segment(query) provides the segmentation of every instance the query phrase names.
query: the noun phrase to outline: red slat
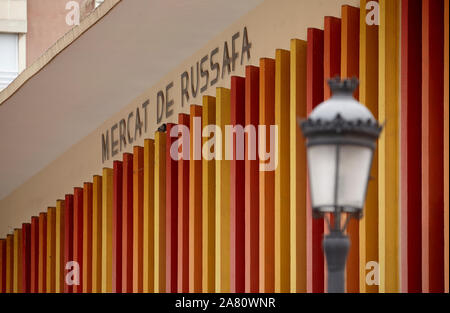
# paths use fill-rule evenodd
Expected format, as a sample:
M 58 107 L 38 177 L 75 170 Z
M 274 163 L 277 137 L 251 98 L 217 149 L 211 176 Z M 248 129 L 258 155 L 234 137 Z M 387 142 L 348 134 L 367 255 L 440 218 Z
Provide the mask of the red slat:
M 166 149 L 166 292 L 177 292 L 177 286 L 179 278 L 177 265 L 178 259 L 178 177 L 178 166 L 177 161 L 171 158 L 170 153 L 170 149 L 173 143 L 177 140 L 177 136 L 172 137 L 170 133 L 175 124 L 169 123 L 167 126 Z
M 444 58 L 443 54 L 444 48 L 443 33 L 444 29 L 443 20 L 444 4 L 443 0 L 423 0 L 422 15 L 422 292 L 443 292 L 444 288 L 444 214 L 443 166 L 444 162 L 443 155 L 443 98 Z
M 180 158 L 178 162 L 178 232 L 178 292 L 189 292 L 189 159 Z M 181 133 L 178 138 L 182 143 L 183 154 L 187 152 L 187 156 L 189 156 L 190 144 L 190 137 L 185 133 L 182 140 Z M 178 121 L 179 125 L 183 125 L 189 128 L 190 126 L 190 116 L 186 114 L 178 114 Z
M 31 218 L 30 251 L 30 293 L 38 293 L 38 273 L 39 251 L 38 253 L 39 245 L 39 219 L 36 215 Z
M 6 291 L 6 239 L 0 239 L 0 293 L 5 293 Z
M 83 278 L 82 275 L 83 267 L 82 269 L 83 251 L 83 188 L 75 187 L 74 192 L 73 221 L 73 261 L 77 262 L 79 266 L 80 271 L 79 276 L 79 284 L 73 285 L 73 293 L 81 293 L 82 291 Z
M 74 204 L 74 196 L 68 193 L 65 197 L 64 232 L 64 267 L 69 262 L 73 260 L 73 224 L 74 210 L 73 212 Z M 73 286 L 69 285 L 66 282 L 64 285 L 64 293 L 73 293 Z M 66 270 L 63 272 L 67 274 Z
M 123 166 L 122 161 L 114 161 L 113 164 L 113 262 L 112 266 L 113 270 L 112 276 L 113 292 L 118 293 L 122 293 L 122 195 Z
M 123 168 L 122 211 L 122 293 L 129 293 L 133 291 L 133 155 L 130 153 L 123 153 Z
M 22 263 L 21 261 L 22 267 L 22 282 L 21 286 L 22 288 L 21 293 L 30 293 L 31 289 L 31 231 L 31 223 L 23 223 L 22 226 Z
M 401 72 L 401 132 L 402 136 L 401 145 L 401 220 L 401 246 L 402 292 L 421 292 L 421 246 L 417 243 L 421 242 L 421 128 L 417 126 L 421 124 L 421 75 L 422 49 L 421 30 L 422 8 L 416 1 L 408 0 L 402 0 L 401 56 L 402 60 Z
M 324 34 L 322 30 L 309 28 L 307 32 L 307 111 L 309 115 L 317 105 L 323 101 L 324 95 Z M 324 224 L 322 220 L 312 218 L 311 202 L 308 182 L 307 203 L 307 277 L 308 284 L 307 288 L 308 292 L 320 293 L 324 291 L 324 259 L 321 244 L 324 228 Z

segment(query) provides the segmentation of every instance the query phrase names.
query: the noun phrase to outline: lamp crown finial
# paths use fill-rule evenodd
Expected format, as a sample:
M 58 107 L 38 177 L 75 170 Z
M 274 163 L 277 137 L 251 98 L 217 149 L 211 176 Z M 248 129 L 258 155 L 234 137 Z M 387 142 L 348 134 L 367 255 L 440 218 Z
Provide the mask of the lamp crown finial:
M 345 79 L 341 80 L 340 76 L 335 76 L 337 77 L 328 80 L 328 84 L 332 92 L 332 95 L 347 95 L 352 96 L 356 88 L 358 87 L 359 83 L 358 78 L 354 77 L 350 79 Z

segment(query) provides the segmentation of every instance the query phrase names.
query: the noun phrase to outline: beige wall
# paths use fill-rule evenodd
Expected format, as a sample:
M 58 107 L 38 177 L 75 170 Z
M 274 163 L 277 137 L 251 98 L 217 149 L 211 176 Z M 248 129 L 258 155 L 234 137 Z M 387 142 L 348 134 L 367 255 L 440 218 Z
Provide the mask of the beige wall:
M 174 113 L 169 120 L 163 119 L 163 123 L 176 121 L 178 113 L 189 113 L 189 106 L 181 107 L 178 94 L 180 87 L 180 76 L 183 71 L 187 70 L 205 55 L 209 55 L 213 48 L 219 47 L 220 51 L 217 55 L 222 59 L 223 45 L 226 39 L 231 50 L 231 38 L 233 34 L 239 31 L 242 39 L 242 28 L 247 27 L 249 39 L 252 44 L 250 61 L 244 61 L 242 67 L 238 61 L 233 75 L 244 75 L 245 65 L 258 65 L 261 57 L 274 57 L 276 48 L 289 49 L 290 39 L 297 38 L 306 40 L 307 28 L 312 27 L 323 28 L 324 16 L 341 16 L 341 5 L 348 4 L 359 6 L 359 0 L 268 0 L 232 25 L 183 63 L 129 104 L 124 104 L 124 108 L 105 122 L 96 130 L 73 146 L 56 160 L 9 195 L 0 201 L 0 237 L 4 236 L 25 221 L 29 221 L 31 216 L 37 214 L 48 206 L 55 205 L 56 200 L 73 191 L 73 186 L 81 186 L 84 181 L 92 181 L 92 175 L 100 175 L 103 167 L 111 167 L 112 159 L 102 164 L 101 135 L 120 119 L 127 118 L 129 112 L 133 111 L 146 100 L 150 99 L 149 112 L 149 126 L 146 132 L 132 145 L 143 145 L 144 138 L 154 138 L 154 132 L 157 128 L 156 119 L 156 95 L 158 91 L 164 89 L 169 82 L 174 81 L 173 96 L 175 102 L 173 106 Z M 214 87 L 210 87 L 202 94 L 198 94 L 196 98 L 191 98 L 188 104 L 201 104 L 201 95 L 215 95 L 215 87 L 229 87 L 230 76 L 225 75 L 224 79 L 219 81 Z M 131 152 L 133 147 L 129 145 L 122 152 Z M 121 159 L 121 153 L 115 159 Z M 242 42 L 238 40 L 238 46 Z

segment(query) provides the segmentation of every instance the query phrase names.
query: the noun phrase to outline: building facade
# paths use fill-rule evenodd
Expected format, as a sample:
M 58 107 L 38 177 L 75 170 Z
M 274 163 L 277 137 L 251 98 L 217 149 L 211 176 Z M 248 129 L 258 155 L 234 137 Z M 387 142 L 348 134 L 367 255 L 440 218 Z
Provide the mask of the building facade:
M 448 0 L 394 0 L 284 1 L 266 0 L 213 39 L 129 102 L 119 111 L 0 201 L 0 272 L 0 292 L 324 292 L 326 288 L 326 268 L 321 246 L 322 234 L 328 230 L 323 220 L 313 219 L 309 201 L 304 140 L 297 123 L 297 118 L 305 118 L 318 104 L 332 96 L 325 80 L 334 77 L 358 77 L 360 84 L 355 96 L 385 127 L 378 144 L 368 189 L 364 217 L 350 222 L 348 232 L 352 244 L 347 262 L 346 287 L 347 292 L 448 292 L 448 37 Z M 274 170 L 259 170 L 264 160 L 259 154 L 254 161 L 246 152 L 243 160 L 222 158 L 195 158 L 196 147 L 211 147 L 211 133 L 202 135 L 202 128 L 214 124 L 225 134 L 227 125 L 274 125 L 278 128 Z M 53 54 L 37 72 L 25 73 L 34 79 L 7 87 L 0 95 L 1 106 L 5 107 L 24 96 L 26 89 L 60 62 Z M 77 29 L 101 30 L 106 12 L 95 20 L 85 20 L 70 33 L 79 43 L 91 34 Z M 124 1 L 106 0 L 104 5 L 111 19 L 130 8 Z M 79 268 L 80 284 L 67 286 L 65 264 L 72 261 L 71 271 Z M 190 148 L 179 161 L 174 158 L 171 149 L 177 143 Z M 227 144 L 214 137 L 214 150 L 227 150 Z M 181 124 L 190 131 L 187 136 L 174 129 Z M 118 97 L 114 92 L 120 85 L 110 86 L 111 97 Z M 249 151 L 250 139 L 242 141 L 245 151 Z M 76 47 L 69 44 L 64 48 L 68 55 Z M 174 29 L 167 27 L 167 34 L 176 36 Z M 118 51 L 128 51 L 128 46 L 119 46 Z M 61 54 L 57 58 L 77 58 Z

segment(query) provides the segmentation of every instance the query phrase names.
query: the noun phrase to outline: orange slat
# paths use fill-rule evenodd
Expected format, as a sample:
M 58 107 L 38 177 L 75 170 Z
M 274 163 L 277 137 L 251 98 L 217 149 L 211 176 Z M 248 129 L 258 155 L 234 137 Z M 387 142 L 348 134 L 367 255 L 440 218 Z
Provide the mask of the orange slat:
M 178 162 L 178 222 L 178 260 L 178 271 L 177 275 L 178 281 L 177 288 L 178 292 L 189 292 L 189 253 L 190 255 L 189 246 L 189 161 L 182 158 Z M 178 114 L 178 124 L 183 125 L 189 128 L 190 126 L 190 117 L 186 114 Z M 179 135 L 177 139 L 182 141 L 182 150 L 187 149 L 189 156 L 189 137 Z
M 143 221 L 144 223 L 143 214 L 143 198 L 144 186 L 143 182 L 144 178 L 144 147 L 135 146 L 133 149 L 133 292 L 138 293 L 143 293 Z

